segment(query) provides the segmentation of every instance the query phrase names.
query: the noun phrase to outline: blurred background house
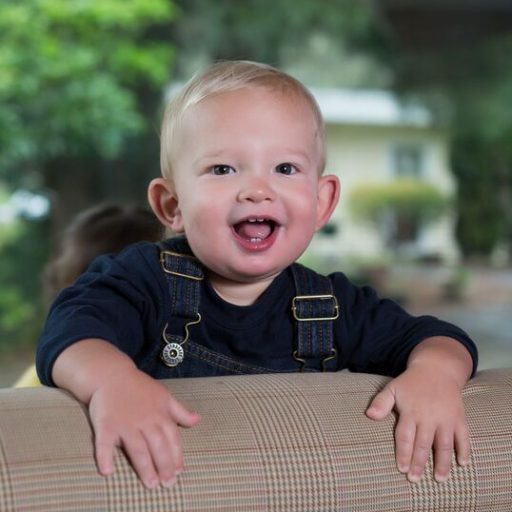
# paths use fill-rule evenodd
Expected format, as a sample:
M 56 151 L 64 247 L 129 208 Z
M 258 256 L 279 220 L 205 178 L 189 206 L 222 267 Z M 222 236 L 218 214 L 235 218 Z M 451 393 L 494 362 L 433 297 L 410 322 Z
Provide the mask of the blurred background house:
M 432 259 L 448 263 L 455 263 L 461 256 L 455 234 L 455 210 L 447 206 L 455 194 L 456 184 L 449 162 L 449 141 L 445 128 L 436 125 L 429 111 L 420 104 L 403 103 L 389 91 L 381 90 L 314 89 L 312 91 L 318 102 L 326 122 L 327 154 L 327 172 L 337 174 L 342 184 L 341 201 L 329 225 L 317 239 L 312 250 L 325 257 L 337 255 L 342 258 L 384 260 L 397 255 L 414 259 Z

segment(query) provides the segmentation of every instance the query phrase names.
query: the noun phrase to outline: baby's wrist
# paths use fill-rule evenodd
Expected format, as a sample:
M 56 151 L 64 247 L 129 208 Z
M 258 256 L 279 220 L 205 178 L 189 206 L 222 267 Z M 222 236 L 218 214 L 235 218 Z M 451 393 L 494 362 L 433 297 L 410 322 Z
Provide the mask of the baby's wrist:
M 445 378 L 449 381 L 454 381 L 461 389 L 466 384 L 471 374 L 472 368 L 472 360 L 470 355 L 466 348 L 456 340 L 445 337 L 432 337 L 426 339 L 416 346 L 414 350 L 410 354 L 407 365 L 407 369 L 416 370 L 424 370 L 432 375 L 432 379 Z

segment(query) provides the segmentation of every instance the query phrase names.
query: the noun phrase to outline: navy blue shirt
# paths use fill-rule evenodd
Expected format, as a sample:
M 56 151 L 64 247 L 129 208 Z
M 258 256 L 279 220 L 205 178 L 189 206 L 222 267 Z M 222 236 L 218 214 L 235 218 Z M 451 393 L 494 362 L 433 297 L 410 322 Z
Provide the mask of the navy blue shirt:
M 172 378 L 180 375 L 175 369 L 167 368 L 158 357 L 162 344 L 162 332 L 169 321 L 170 295 L 159 258 L 159 246 L 144 242 L 129 247 L 117 256 L 103 256 L 97 259 L 75 284 L 60 293 L 50 310 L 37 349 L 37 370 L 43 384 L 53 385 L 51 374 L 54 361 L 63 350 L 79 340 L 94 338 L 107 340 L 131 357 L 140 368 L 156 378 Z M 473 360 L 473 373 L 477 363 L 477 350 L 469 336 L 456 326 L 431 316 L 412 316 L 392 300 L 379 298 L 371 287 L 358 287 L 351 283 L 342 272 L 329 275 L 341 310 L 339 318 L 334 321 L 334 341 L 338 354 L 335 370 L 347 370 L 396 376 L 405 369 L 408 357 L 413 348 L 428 336 L 446 336 L 456 339 L 467 348 Z M 201 322 L 191 328 L 191 343 L 201 345 L 207 351 L 255 368 L 265 368 L 269 371 L 297 371 L 301 367 L 293 357 L 295 342 L 295 323 L 291 309 L 292 300 L 296 293 L 292 273 L 288 267 L 277 277 L 252 306 L 236 306 L 221 299 L 206 279 L 201 282 L 200 299 Z

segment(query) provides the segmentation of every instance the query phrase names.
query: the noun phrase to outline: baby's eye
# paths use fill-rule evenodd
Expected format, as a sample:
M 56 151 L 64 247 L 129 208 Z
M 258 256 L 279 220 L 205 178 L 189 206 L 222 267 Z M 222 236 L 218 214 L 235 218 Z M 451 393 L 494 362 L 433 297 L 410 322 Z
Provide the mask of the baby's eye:
M 282 163 L 276 166 L 276 172 L 282 174 L 287 175 L 291 175 L 296 173 L 297 172 L 297 168 L 293 165 L 289 163 Z
M 215 175 L 225 175 L 230 174 L 235 172 L 234 168 L 228 165 L 223 164 L 219 164 L 211 167 L 211 173 Z

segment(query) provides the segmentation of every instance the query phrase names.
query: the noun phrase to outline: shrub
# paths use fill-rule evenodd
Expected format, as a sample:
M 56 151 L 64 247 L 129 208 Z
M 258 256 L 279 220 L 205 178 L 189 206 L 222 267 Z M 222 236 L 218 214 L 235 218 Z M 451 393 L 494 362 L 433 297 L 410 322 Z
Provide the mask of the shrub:
M 361 185 L 352 191 L 349 198 L 349 206 L 355 218 L 359 220 L 371 222 L 379 227 L 383 221 L 391 219 L 393 224 L 392 241 L 413 240 L 421 227 L 437 219 L 445 213 L 451 202 L 450 198 L 433 185 L 415 180 L 397 180 L 389 183 L 371 184 Z

